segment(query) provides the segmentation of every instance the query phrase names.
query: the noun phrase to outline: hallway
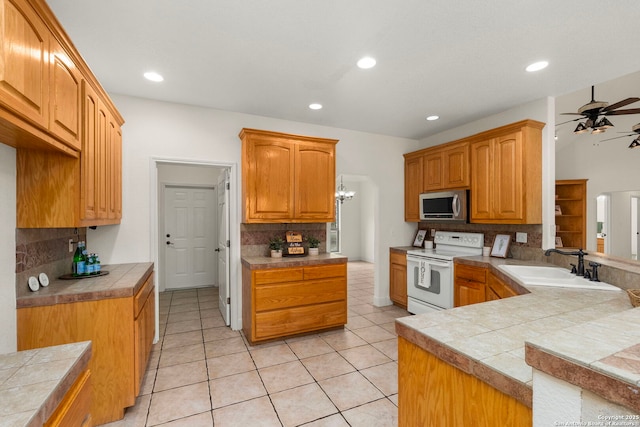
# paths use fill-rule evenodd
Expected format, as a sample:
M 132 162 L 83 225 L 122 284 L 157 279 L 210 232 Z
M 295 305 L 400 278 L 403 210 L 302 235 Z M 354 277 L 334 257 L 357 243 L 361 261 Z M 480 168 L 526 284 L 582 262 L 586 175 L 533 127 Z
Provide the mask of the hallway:
M 134 407 L 128 409 L 124 419 L 107 425 L 134 427 L 157 426 L 328 426 L 372 426 L 391 427 L 397 425 L 397 340 L 394 329 L 394 319 L 409 314 L 396 306 L 373 307 L 373 264 L 362 262 L 348 263 L 348 323 L 343 330 L 329 331 L 250 347 L 241 333 L 226 328 L 217 307 L 217 288 L 203 288 L 160 293 L 160 341 L 154 346 L 141 393 Z

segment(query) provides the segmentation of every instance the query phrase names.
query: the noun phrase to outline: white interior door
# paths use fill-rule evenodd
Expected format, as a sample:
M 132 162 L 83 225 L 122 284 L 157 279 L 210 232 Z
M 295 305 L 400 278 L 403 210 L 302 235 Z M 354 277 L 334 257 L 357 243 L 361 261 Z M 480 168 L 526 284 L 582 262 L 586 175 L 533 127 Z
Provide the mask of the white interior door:
M 209 188 L 166 186 L 164 194 L 165 204 L 165 273 L 167 289 L 180 289 L 215 285 L 215 261 L 214 249 L 216 244 L 214 236 L 216 211 L 215 206 L 215 189 Z
M 230 292 L 230 283 L 229 258 L 229 205 L 229 173 L 226 169 L 219 175 L 217 188 L 218 194 L 218 245 L 216 249 L 218 253 L 218 273 L 219 295 L 219 309 L 224 319 L 227 326 L 230 325 L 230 302 L 229 298 Z

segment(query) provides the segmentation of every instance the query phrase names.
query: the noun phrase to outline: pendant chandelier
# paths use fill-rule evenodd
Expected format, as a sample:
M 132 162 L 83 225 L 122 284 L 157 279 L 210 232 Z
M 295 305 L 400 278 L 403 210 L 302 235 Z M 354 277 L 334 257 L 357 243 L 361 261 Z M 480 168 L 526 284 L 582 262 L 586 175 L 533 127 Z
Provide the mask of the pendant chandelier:
M 351 200 L 355 196 L 355 192 L 353 191 L 347 191 L 347 190 L 343 183 L 343 179 L 341 175 L 340 180 L 340 185 L 339 185 L 335 194 L 335 198 L 340 201 L 341 205 L 345 200 Z

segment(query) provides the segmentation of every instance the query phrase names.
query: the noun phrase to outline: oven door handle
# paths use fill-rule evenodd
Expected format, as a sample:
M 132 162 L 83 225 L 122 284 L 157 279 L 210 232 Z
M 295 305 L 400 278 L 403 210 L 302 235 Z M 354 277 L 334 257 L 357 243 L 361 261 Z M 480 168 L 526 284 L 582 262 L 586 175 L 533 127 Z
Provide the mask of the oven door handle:
M 450 267 L 450 263 L 444 262 L 436 261 L 432 259 L 427 259 L 426 260 L 431 266 L 442 267 Z M 407 260 L 408 262 L 412 261 L 418 263 L 426 259 L 422 258 L 418 257 L 413 257 L 409 258 L 408 256 Z

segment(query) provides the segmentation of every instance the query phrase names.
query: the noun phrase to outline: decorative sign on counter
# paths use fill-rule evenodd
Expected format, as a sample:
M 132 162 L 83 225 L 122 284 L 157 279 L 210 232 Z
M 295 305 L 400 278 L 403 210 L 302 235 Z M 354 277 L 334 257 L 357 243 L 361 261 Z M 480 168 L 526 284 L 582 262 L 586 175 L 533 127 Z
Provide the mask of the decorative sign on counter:
M 290 256 L 305 256 L 305 249 L 303 245 L 303 238 L 301 233 L 290 231 L 286 232 L 286 236 L 285 255 Z

